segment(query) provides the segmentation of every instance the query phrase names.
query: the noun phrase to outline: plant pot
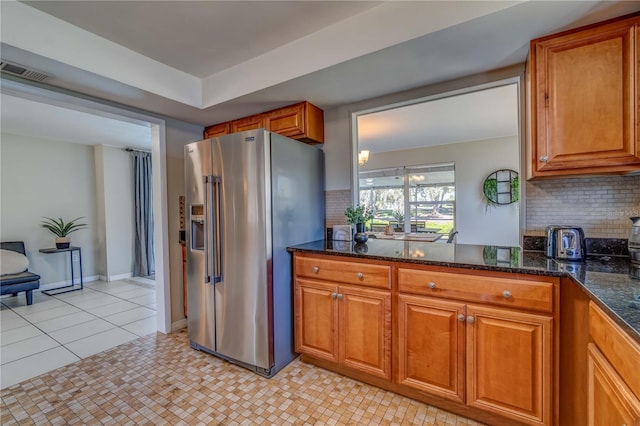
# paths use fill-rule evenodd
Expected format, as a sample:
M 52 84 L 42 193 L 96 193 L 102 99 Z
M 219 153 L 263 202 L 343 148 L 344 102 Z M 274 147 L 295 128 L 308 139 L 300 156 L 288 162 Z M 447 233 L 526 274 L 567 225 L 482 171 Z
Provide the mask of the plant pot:
M 55 240 L 56 248 L 59 249 L 65 249 L 70 247 L 70 237 L 56 237 Z
M 354 236 L 354 240 L 358 243 L 364 243 L 368 240 L 368 236 L 364 230 L 364 225 L 363 223 L 359 223 L 357 224 L 356 225 L 356 231 L 357 231 Z

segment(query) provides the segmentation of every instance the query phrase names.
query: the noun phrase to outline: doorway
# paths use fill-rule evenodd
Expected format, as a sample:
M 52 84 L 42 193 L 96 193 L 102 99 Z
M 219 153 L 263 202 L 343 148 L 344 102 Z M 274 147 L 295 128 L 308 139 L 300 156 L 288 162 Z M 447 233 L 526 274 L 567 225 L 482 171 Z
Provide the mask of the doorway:
M 155 273 L 156 295 L 157 330 L 163 333 L 169 333 L 171 329 L 169 279 L 169 261 L 166 176 L 166 137 L 165 120 L 142 113 L 80 97 L 76 95 L 12 79 L 2 78 L 0 89 L 3 94 L 19 97 L 42 103 L 113 119 L 117 121 L 145 123 L 150 127 L 151 141 L 151 159 L 154 171 L 152 182 L 154 196 L 153 201 L 153 210 L 155 218 L 153 229 L 154 238 L 156 242 L 154 252 L 156 263 Z

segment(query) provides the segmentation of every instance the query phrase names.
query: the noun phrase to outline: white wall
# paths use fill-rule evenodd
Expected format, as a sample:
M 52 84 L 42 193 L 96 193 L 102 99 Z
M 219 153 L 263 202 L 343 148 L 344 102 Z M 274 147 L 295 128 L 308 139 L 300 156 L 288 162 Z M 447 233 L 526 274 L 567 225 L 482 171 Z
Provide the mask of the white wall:
M 85 217 L 82 221 L 88 224 L 88 228 L 70 234 L 72 245 L 80 246 L 82 250 L 83 272 L 85 277 L 96 276 L 95 262 L 98 244 L 96 199 L 93 148 L 89 146 L 12 135 L 2 133 L 0 145 L 0 241 L 24 240 L 31 265 L 29 269 L 41 275 L 41 285 L 70 281 L 69 258 L 67 254 L 44 254 L 37 252 L 41 248 L 55 247 L 53 234 L 40 226 L 43 215 L 68 220 L 81 216 Z
M 129 153 L 120 148 L 99 145 L 94 147 L 95 152 L 98 212 L 102 255 L 104 264 L 103 274 L 107 281 L 117 280 L 131 276 L 133 265 L 134 225 L 134 183 L 132 157 Z
M 465 244 L 498 245 L 515 246 L 519 245 L 519 216 L 518 203 L 502 206 L 488 207 L 483 198 L 483 181 L 491 173 L 500 169 L 519 170 L 519 139 L 515 136 L 502 138 L 491 139 L 423 148 L 389 152 L 371 155 L 363 170 L 369 170 L 394 167 L 426 165 L 451 162 L 455 163 L 456 195 L 456 228 L 459 232 L 456 238 L 456 243 Z

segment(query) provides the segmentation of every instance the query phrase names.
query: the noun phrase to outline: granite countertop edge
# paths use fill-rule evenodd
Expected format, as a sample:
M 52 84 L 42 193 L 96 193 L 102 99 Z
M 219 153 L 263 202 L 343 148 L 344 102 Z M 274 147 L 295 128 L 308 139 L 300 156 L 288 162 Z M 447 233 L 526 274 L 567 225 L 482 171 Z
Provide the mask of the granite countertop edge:
M 636 284 L 640 287 L 640 281 L 629 278 L 620 272 L 628 262 L 628 258 L 624 259 L 618 258 L 614 259 L 620 267 L 605 268 L 604 272 L 587 272 L 580 270 L 572 271 L 562 270 L 563 264 L 546 259 L 544 253 L 535 251 L 526 251 L 513 247 L 521 253 L 522 259 L 517 266 L 480 264 L 477 258 L 470 261 L 444 260 L 425 258 L 415 258 L 407 257 L 407 252 L 397 255 L 383 255 L 372 253 L 358 253 L 354 251 L 344 251 L 327 248 L 327 242 L 321 240 L 315 242 L 288 247 L 287 250 L 292 253 L 297 252 L 336 256 L 341 257 L 436 266 L 462 268 L 464 269 L 559 277 L 567 277 L 579 285 L 588 297 L 609 314 L 610 318 L 631 336 L 640 345 L 640 304 L 632 310 L 626 303 L 624 297 L 619 300 L 610 294 L 602 294 L 604 288 L 605 293 L 616 285 L 623 286 Z M 469 249 L 481 250 L 488 246 L 456 245 Z M 433 248 L 435 243 L 417 243 L 412 246 L 416 248 L 421 246 Z M 592 264 L 599 265 L 598 260 L 588 260 L 589 268 Z M 437 246 L 457 246 L 455 245 L 437 244 Z M 527 264 L 523 266 L 524 260 L 530 260 Z M 355 245 L 349 244 L 352 250 Z M 386 244 L 378 242 L 373 244 Z

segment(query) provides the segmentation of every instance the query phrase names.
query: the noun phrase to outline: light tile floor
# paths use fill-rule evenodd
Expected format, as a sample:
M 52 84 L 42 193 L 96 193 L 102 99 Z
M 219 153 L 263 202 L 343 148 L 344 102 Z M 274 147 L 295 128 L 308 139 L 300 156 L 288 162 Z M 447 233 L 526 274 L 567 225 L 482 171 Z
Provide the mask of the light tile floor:
M 4 388 L 111 348 L 156 331 L 155 290 L 150 286 L 131 280 L 121 280 L 107 283 L 102 281 L 87 283 L 82 290 L 50 296 L 34 291 L 34 303 L 28 306 L 23 292 L 16 297 L 4 295 L 0 300 L 0 387 Z
M 5 426 L 24 425 L 307 425 L 475 425 L 479 423 L 424 404 L 295 360 L 271 379 L 266 379 L 254 373 L 189 347 L 187 334 L 184 330 L 170 335 L 151 334 L 1 390 L 0 423 Z

